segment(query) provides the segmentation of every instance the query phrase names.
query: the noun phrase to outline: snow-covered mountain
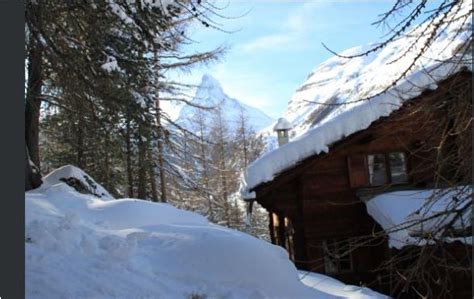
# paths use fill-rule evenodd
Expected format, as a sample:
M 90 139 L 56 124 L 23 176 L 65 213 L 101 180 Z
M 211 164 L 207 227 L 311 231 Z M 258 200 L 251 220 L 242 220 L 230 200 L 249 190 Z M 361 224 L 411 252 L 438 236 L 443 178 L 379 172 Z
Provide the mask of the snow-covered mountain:
M 377 104 L 366 105 L 367 101 L 359 101 L 365 98 L 371 97 L 392 86 L 404 71 L 410 68 L 409 72 L 387 95 L 383 95 L 384 103 L 388 103 L 387 97 L 400 91 L 400 85 L 407 84 L 411 87 L 401 93 L 405 98 L 410 98 L 427 88 L 435 88 L 435 81 L 426 74 L 431 73 L 441 79 L 454 72 L 457 63 L 450 60 L 458 53 L 472 40 L 472 22 L 471 18 L 464 19 L 462 16 L 472 11 L 472 1 L 459 1 L 460 8 L 453 9 L 453 13 L 448 14 L 444 25 L 428 49 L 412 67 L 411 65 L 430 36 L 424 32 L 432 32 L 434 25 L 430 22 L 426 22 L 414 27 L 410 32 L 397 38 L 382 49 L 364 56 L 349 59 L 335 56 L 315 67 L 306 80 L 294 93 L 283 116 L 292 123 L 295 135 L 300 136 L 311 129 L 329 122 L 344 114 L 361 106 L 371 106 L 372 114 L 380 114 L 378 108 L 384 104 Z M 359 46 L 343 51 L 338 55 L 349 56 L 358 54 L 374 48 L 377 44 L 373 43 L 367 45 Z M 420 81 L 417 85 L 413 80 Z M 469 61 L 465 56 L 463 60 Z M 442 62 L 453 62 L 452 64 Z
M 205 124 L 205 128 L 209 129 L 219 110 L 221 111 L 223 120 L 231 131 L 235 131 L 239 126 L 239 120 L 242 113 L 247 120 L 247 125 L 256 132 L 272 124 L 274 120 L 259 109 L 245 104 L 236 99 L 232 98 L 225 93 L 219 81 L 212 77 L 211 75 L 205 74 L 191 102 L 191 105 L 187 105 L 182 108 L 176 121 L 189 130 L 194 132 L 198 132 L 198 120 L 201 115 L 202 123 Z M 213 109 L 200 109 L 192 105 L 210 108 Z

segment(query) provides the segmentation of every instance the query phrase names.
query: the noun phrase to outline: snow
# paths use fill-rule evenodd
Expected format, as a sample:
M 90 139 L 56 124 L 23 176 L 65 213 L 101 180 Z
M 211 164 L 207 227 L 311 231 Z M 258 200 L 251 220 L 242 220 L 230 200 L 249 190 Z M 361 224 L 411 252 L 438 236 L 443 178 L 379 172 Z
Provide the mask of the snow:
M 336 56 L 319 65 L 292 97 L 284 116 L 288 119 L 294 129 L 289 132 L 294 137 L 292 141 L 266 154 L 250 165 L 244 173 L 245 185 L 251 190 L 260 184 L 271 181 L 278 174 L 310 156 L 328 152 L 330 145 L 354 133 L 365 129 L 372 123 L 396 110 L 407 100 L 418 96 L 426 89 L 435 89 L 438 82 L 457 72 L 463 67 L 471 68 L 471 64 L 456 63 L 453 55 L 466 44 L 472 34 L 472 20 L 468 17 L 466 23 L 462 25 L 463 19 L 453 20 L 439 35 L 428 50 L 411 70 L 406 77 L 393 86 L 393 82 L 410 65 L 426 37 L 421 38 L 414 49 L 403 55 L 425 25 L 424 24 L 414 29 L 408 34 L 394 41 L 381 50 L 362 57 L 347 59 Z M 346 56 L 360 53 L 375 46 L 373 44 L 349 49 L 340 54 Z M 461 15 L 472 9 L 471 1 L 462 1 L 462 9 L 457 14 Z M 390 89 L 381 95 L 375 96 L 386 88 Z M 372 97 L 370 101 L 362 100 L 368 97 Z M 457 35 L 459 27 L 464 29 Z
M 367 299 L 371 298 L 384 299 L 389 297 L 376 292 L 368 288 L 364 287 L 351 285 L 347 285 L 333 278 L 320 274 L 311 272 L 303 271 L 297 271 L 301 281 L 306 285 L 324 292 L 332 294 L 339 296 L 343 298 L 358 299 Z
M 283 130 L 288 130 L 292 128 L 292 126 L 290 122 L 286 119 L 282 117 L 283 118 L 279 118 L 277 122 L 273 128 L 274 131 Z
M 455 215 L 454 211 L 467 205 L 471 205 L 472 195 L 472 188 L 468 186 L 444 189 L 418 190 L 399 191 L 381 194 L 373 198 L 366 203 L 367 211 L 374 219 L 387 233 L 389 237 L 389 246 L 399 249 L 407 245 L 424 245 L 428 241 L 424 239 L 420 240 L 420 236 L 428 233 L 434 238 L 441 239 L 448 242 L 458 240 L 472 245 L 472 237 L 464 238 L 455 238 L 445 237 L 440 234 L 445 231 L 438 229 L 453 221 Z M 457 220 L 452 224 L 455 229 L 464 229 L 471 226 L 471 220 L 472 206 L 469 206 Z
M 184 106 L 180 112 L 176 122 L 193 132 L 198 133 L 199 131 L 196 127 L 196 118 L 198 113 L 202 113 L 206 129 L 210 129 L 213 119 L 215 116 L 218 108 L 221 110 L 223 118 L 230 131 L 235 132 L 240 125 L 239 121 L 241 113 L 247 118 L 247 126 L 255 131 L 258 131 L 272 124 L 273 119 L 260 110 L 245 104 L 236 99 L 229 97 L 224 91 L 218 80 L 208 74 L 204 74 L 191 103 L 200 107 L 212 108 L 204 110 L 188 105 Z
M 109 73 L 113 72 L 114 71 L 121 71 L 121 69 L 118 65 L 118 63 L 115 57 L 113 56 L 107 55 L 106 60 L 106 62 L 101 65 L 101 68 L 105 71 Z
M 157 7 L 161 8 L 162 11 L 167 15 L 169 15 L 169 7 L 174 5 L 176 1 L 174 0 L 141 0 L 141 4 L 142 6 Z
M 117 4 L 115 0 L 107 0 L 107 2 L 110 8 L 114 14 L 118 17 L 126 24 L 132 24 L 136 25 L 132 18 L 126 13 L 124 9 L 121 5 Z
M 72 165 L 65 165 L 51 172 L 44 177 L 43 178 L 43 184 L 40 188 L 47 188 L 54 185 L 65 183 L 60 179 L 64 179 L 73 178 L 78 179 L 88 190 L 88 191 L 105 200 L 110 200 L 115 198 L 102 186 L 98 183 L 90 176 L 81 169 L 76 167 Z
M 40 188 L 25 193 L 25 226 L 26 298 L 189 298 L 192 294 L 211 298 L 357 298 L 348 296 L 337 296 L 328 291 L 322 291 L 323 285 L 308 287 L 299 281 L 298 273 L 284 249 L 240 232 L 209 223 L 204 217 L 194 213 L 177 209 L 167 204 L 131 199 L 104 200 L 91 195 L 80 193 L 58 180 L 64 173 L 78 178 L 83 174 L 82 170 L 68 166 L 53 172 L 44 179 L 47 183 Z

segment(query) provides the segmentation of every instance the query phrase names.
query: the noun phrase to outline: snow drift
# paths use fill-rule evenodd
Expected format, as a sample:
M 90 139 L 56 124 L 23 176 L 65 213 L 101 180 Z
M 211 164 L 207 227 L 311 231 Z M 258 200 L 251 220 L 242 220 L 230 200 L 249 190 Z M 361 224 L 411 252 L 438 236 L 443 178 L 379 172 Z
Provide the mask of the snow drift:
M 320 274 L 309 272 L 303 271 L 299 271 L 299 276 L 302 282 L 306 285 L 319 290 L 339 296 L 343 298 L 359 299 L 380 298 L 389 298 L 389 297 L 379 294 L 366 287 L 355 286 L 351 285 L 347 285 L 333 278 Z
M 79 168 L 72 165 L 65 165 L 51 172 L 43 178 L 43 184 L 42 188 L 47 188 L 50 186 L 63 182 L 78 189 L 84 193 L 88 193 L 105 200 L 110 200 L 115 198 L 102 186 L 98 183 L 91 177 Z
M 348 292 L 341 296 L 306 286 L 300 282 L 297 271 L 284 249 L 240 232 L 209 223 L 205 218 L 197 214 L 177 209 L 169 205 L 134 199 L 105 200 L 93 195 L 80 193 L 57 178 L 65 173 L 82 178 L 85 173 L 80 169 L 68 167 L 54 172 L 45 178 L 46 183 L 40 188 L 25 193 L 25 228 L 26 298 L 189 298 L 193 295 L 206 298 L 360 298 L 350 296 L 358 292 Z M 384 298 L 372 291 L 372 298 Z

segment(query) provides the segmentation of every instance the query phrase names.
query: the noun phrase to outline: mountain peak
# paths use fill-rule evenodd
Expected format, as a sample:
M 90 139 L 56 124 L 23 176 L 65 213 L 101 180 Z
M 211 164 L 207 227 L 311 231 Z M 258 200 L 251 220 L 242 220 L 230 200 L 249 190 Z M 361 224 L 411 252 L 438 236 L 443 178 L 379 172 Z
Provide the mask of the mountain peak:
M 209 85 L 220 86 L 220 82 L 211 75 L 206 73 L 202 77 L 200 86 L 201 85 Z
M 201 82 L 191 103 L 207 107 L 219 107 L 223 114 L 225 120 L 232 131 L 236 130 L 242 111 L 248 119 L 249 124 L 256 132 L 269 125 L 273 122 L 273 119 L 258 109 L 247 105 L 234 98 L 229 97 L 224 91 L 219 81 L 209 74 L 206 74 L 202 76 Z M 181 111 L 177 120 L 181 125 L 192 131 L 194 130 L 195 122 L 193 119 L 194 115 L 202 114 L 206 120 L 205 123 L 211 123 L 216 111 L 206 110 L 199 111 L 199 108 L 195 107 L 191 106 L 184 106 Z
M 201 82 L 196 92 L 195 99 L 199 99 L 218 98 L 223 98 L 224 96 L 224 92 L 222 87 L 219 81 L 212 76 L 208 74 L 204 74 L 202 77 Z

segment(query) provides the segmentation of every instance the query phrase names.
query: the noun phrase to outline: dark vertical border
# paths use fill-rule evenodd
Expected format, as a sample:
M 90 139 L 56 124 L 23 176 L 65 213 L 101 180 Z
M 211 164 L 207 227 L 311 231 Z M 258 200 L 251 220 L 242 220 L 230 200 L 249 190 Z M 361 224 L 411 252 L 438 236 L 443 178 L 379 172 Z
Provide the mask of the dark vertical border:
M 474 57 L 474 46 L 471 50 L 471 84 L 470 89 L 471 87 L 471 105 L 473 102 L 474 104 L 474 99 L 472 90 L 474 85 L 474 75 L 472 75 L 472 71 L 474 68 L 474 62 L 472 61 L 472 57 Z M 471 295 L 473 299 L 474 297 L 474 272 L 472 268 L 472 264 L 474 260 L 474 251 L 472 251 L 472 246 L 471 249 Z M 471 224 L 472 236 L 474 237 L 474 226 L 472 226 L 472 224 L 474 221 L 474 209 L 471 208 Z M 474 24 L 474 15 L 471 11 L 471 24 Z M 474 141 L 474 127 L 472 130 L 471 136 L 471 140 Z M 474 180 L 474 168 L 471 167 L 472 171 L 471 180 Z M 472 164 L 472 158 L 474 158 L 474 147 L 472 150 L 471 162 Z M 474 107 L 471 106 L 472 113 L 471 116 L 474 116 Z M 474 181 L 471 181 L 471 188 L 473 188 L 474 186 Z M 472 198 L 474 201 L 474 194 L 473 192 Z M 474 244 L 471 244 L 471 246 L 474 245 Z
M 2 299 L 24 298 L 24 194 L 24 175 L 23 171 L 24 155 L 24 27 L 24 5 L 22 0 L 0 0 L 0 37 L 1 41 L 0 54 L 0 84 L 1 88 L 0 127 L 0 237 L 0 295 Z
M 472 246 L 471 249 L 471 256 L 472 254 L 471 261 L 471 295 L 474 299 L 474 272 L 472 268 L 472 264 L 474 260 L 474 251 L 472 251 Z M 472 226 L 472 225 L 474 218 L 474 209 L 471 209 L 471 223 L 472 235 L 474 238 L 474 226 Z M 474 75 L 472 75 L 471 82 L 471 103 L 473 103 L 474 99 L 472 90 L 474 85 Z M 471 11 L 471 24 L 474 24 L 474 15 Z M 471 70 L 473 70 L 474 68 L 474 63 L 471 58 Z M 474 46 L 471 50 L 471 57 L 473 57 L 474 57 Z M 474 140 L 474 129 L 473 127 L 472 132 L 473 132 L 471 136 L 473 142 Z M 471 177 L 471 181 L 472 180 L 474 180 L 474 167 L 472 170 L 473 172 Z M 474 149 L 473 147 L 472 151 L 471 162 L 474 157 Z M 474 116 L 474 106 L 473 108 L 471 104 L 472 109 L 471 107 L 472 112 L 471 116 Z M 471 184 L 471 188 L 473 188 L 474 186 L 474 182 L 472 181 Z M 474 199 L 474 192 L 473 194 L 473 201 Z M 474 245 L 474 244 L 471 244 L 471 246 Z
M 472 268 L 472 264 L 474 260 L 474 251 L 472 251 L 472 246 L 471 249 L 471 295 L 473 299 L 474 297 L 474 272 Z M 474 99 L 472 90 L 474 85 L 474 76 L 471 72 L 471 87 L 470 85 L 471 91 L 471 105 L 473 102 L 474 104 Z M 474 226 L 472 226 L 472 224 L 474 221 L 474 209 L 471 209 L 471 224 L 472 236 L 474 237 Z M 474 62 L 472 61 L 472 57 L 474 57 L 474 47 L 472 48 L 471 49 L 471 71 L 474 69 Z M 471 24 L 474 24 L 474 15 L 471 11 Z M 471 136 L 471 140 L 474 141 L 474 127 L 472 130 Z M 474 168 L 471 168 L 472 170 L 471 180 L 474 180 Z M 474 158 L 474 147 L 472 150 L 471 162 L 472 164 L 472 158 Z M 471 116 L 474 116 L 474 107 L 471 106 L 472 113 Z M 471 188 L 473 188 L 474 186 L 474 181 L 471 181 Z M 474 192 L 472 196 L 473 198 L 474 201 Z M 471 244 L 471 246 L 474 245 L 474 244 Z

